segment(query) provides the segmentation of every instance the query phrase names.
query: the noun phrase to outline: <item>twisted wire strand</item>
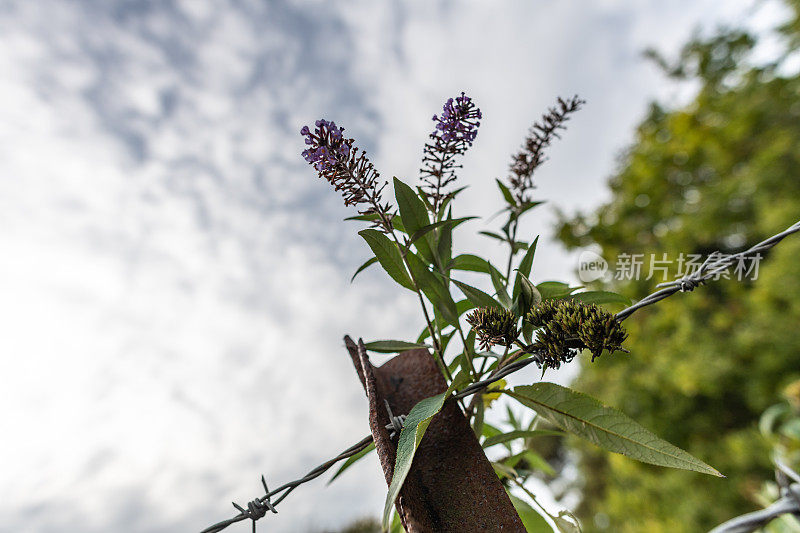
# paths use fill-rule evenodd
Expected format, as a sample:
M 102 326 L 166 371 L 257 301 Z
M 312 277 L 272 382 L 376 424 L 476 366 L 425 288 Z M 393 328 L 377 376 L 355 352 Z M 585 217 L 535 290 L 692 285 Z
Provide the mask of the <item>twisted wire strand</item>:
M 697 271 L 678 280 L 657 285 L 662 288 L 615 315 L 616 320 L 623 321 L 637 310 L 662 300 L 678 292 L 689 292 L 708 281 L 741 259 L 766 251 L 788 236 L 800 230 L 800 220 L 784 231 L 769 238 L 740 253 L 726 256 L 711 254 Z M 255 530 L 256 521 L 266 515 L 267 511 L 277 513 L 275 507 L 287 497 L 295 488 L 320 476 L 338 462 L 356 455 L 366 449 L 373 441 L 373 436 L 369 435 L 333 458 L 321 464 L 299 479 L 284 484 L 273 490 L 269 491 L 262 475 L 262 481 L 266 494 L 249 502 L 246 508 L 234 503 L 240 514 L 203 529 L 201 533 L 218 533 L 235 523 L 250 519 Z M 800 514 L 800 483 L 795 482 L 784 491 L 784 496 L 767 509 L 737 518 L 725 524 L 739 520 L 742 525 L 766 522 L 787 512 Z M 499 368 L 492 376 L 471 384 L 451 396 L 457 400 L 479 393 L 495 382 L 534 363 L 542 364 L 541 354 L 534 350 L 528 358 L 518 360 Z M 405 415 L 395 416 L 386 404 L 391 422 L 385 426 L 393 438 L 398 435 L 405 421 Z M 748 533 L 761 526 L 756 525 L 750 529 L 720 529 L 725 523 L 710 533 Z M 363 342 L 359 339 L 358 348 L 360 353 L 365 353 Z M 272 496 L 278 496 L 275 502 L 271 501 Z
M 780 498 L 774 503 L 762 510 L 745 514 L 727 521 L 713 529 L 708 533 L 751 533 L 766 525 L 771 521 L 785 514 L 791 514 L 800 519 L 800 476 L 781 461 L 776 459 L 776 479 L 780 488 Z
M 249 502 L 247 510 L 237 504 L 232 504 L 241 512 L 236 516 L 222 521 L 205 529 L 200 533 L 218 533 L 235 523 L 249 519 L 253 521 L 253 531 L 255 531 L 255 522 L 266 514 L 266 505 L 272 496 L 280 495 L 269 507 L 272 512 L 277 513 L 274 509 L 295 488 L 320 476 L 338 462 L 356 455 L 368 447 L 373 441 L 373 436 L 369 435 L 335 457 L 323 463 L 301 478 L 287 483 L 271 491 L 266 489 L 266 482 L 261 478 L 266 491 L 266 495 Z M 461 391 L 453 395 L 456 400 L 473 395 L 506 376 L 538 361 L 536 354 L 530 358 L 517 361 L 502 368 L 494 376 L 472 384 Z M 385 426 L 387 430 L 392 431 L 389 438 L 393 438 L 400 433 L 407 415 L 394 416 L 388 405 L 386 405 L 391 422 Z M 259 510 L 256 514 L 251 511 L 251 506 Z M 364 343 L 359 339 L 359 351 Z
M 617 313 L 614 317 L 620 322 L 626 319 L 637 310 L 662 300 L 678 292 L 689 292 L 720 274 L 731 266 L 747 257 L 756 255 L 768 250 L 788 236 L 800 230 L 800 220 L 785 230 L 761 242 L 742 252 L 730 255 L 711 254 L 701 266 L 694 272 L 677 280 L 657 285 L 660 290 L 653 292 L 635 304 Z

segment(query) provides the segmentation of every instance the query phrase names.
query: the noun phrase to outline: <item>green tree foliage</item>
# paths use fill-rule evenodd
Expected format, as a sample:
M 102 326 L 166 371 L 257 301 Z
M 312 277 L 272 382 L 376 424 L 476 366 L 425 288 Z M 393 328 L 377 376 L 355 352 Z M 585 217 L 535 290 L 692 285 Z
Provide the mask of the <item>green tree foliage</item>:
M 576 387 L 616 407 L 662 437 L 718 468 L 728 479 L 649 466 L 621 456 L 601 453 L 581 444 L 583 502 L 579 511 L 586 531 L 653 532 L 705 532 L 722 521 L 759 507 L 757 495 L 762 481 L 771 477 L 769 445 L 758 433 L 759 414 L 780 399 L 781 390 L 800 375 L 800 240 L 790 239 L 762 260 L 757 281 L 722 281 L 698 288 L 692 296 L 677 296 L 639 312 L 628 321 L 630 355 L 604 358 L 585 366 Z M 697 38 L 685 46 L 674 65 L 652 53 L 668 76 L 699 84 L 695 99 L 686 107 L 671 110 L 654 103 L 636 133 L 635 142 L 621 157 L 618 170 L 610 181 L 612 200 L 593 213 L 562 217 L 558 235 L 568 247 L 600 246 L 612 269 L 619 254 L 667 254 L 671 260 L 688 253 L 736 252 L 791 225 L 800 215 L 800 77 L 784 68 L 785 54 L 770 64 L 750 62 L 756 39 L 742 31 L 724 31 L 710 38 Z M 800 41 L 800 1 L 788 3 L 798 15 L 781 29 L 788 54 Z M 615 289 L 637 300 L 653 290 L 660 279 L 619 282 Z

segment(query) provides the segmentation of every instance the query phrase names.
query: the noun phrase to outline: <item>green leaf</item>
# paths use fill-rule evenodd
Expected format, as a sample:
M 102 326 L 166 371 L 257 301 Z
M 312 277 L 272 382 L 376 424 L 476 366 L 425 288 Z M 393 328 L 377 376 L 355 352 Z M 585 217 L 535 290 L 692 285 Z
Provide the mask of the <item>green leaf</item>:
M 388 528 L 394 503 L 410 470 L 416 451 L 432 419 L 441 409 L 447 397 L 466 379 L 463 374 L 459 374 L 446 391 L 435 396 L 423 399 L 414 406 L 408 414 L 405 421 L 399 437 L 393 477 L 390 483 L 384 509 L 382 521 L 384 529 Z
M 509 493 L 508 495 L 517 513 L 520 517 L 527 533 L 552 533 L 553 531 L 551 527 L 545 519 L 525 501 Z
M 488 261 L 478 256 L 470 254 L 462 254 L 453 258 L 449 269 L 466 271 L 479 272 L 490 274 L 494 268 Z
M 354 455 L 348 458 L 326 484 L 330 484 L 337 478 L 347 469 L 353 464 L 362 458 L 375 449 L 375 445 L 373 441 L 368 447 Z
M 496 301 L 493 297 L 482 291 L 465 283 L 453 279 L 452 281 L 475 307 L 492 307 L 500 309 L 502 308 L 501 304 Z
M 575 434 L 607 450 L 625 455 L 646 463 L 698 472 L 723 477 L 718 471 L 679 448 L 661 439 L 619 411 L 603 405 L 597 400 L 589 396 L 553 383 L 537 383 L 532 385 L 516 387 L 508 394 L 564 430 Z
M 385 234 L 380 231 L 373 229 L 366 229 L 359 232 L 359 234 L 367 243 L 375 255 L 381 265 L 391 278 L 404 287 L 410 290 L 415 291 L 414 285 L 407 272 L 398 248 Z
M 379 215 L 375 213 L 371 213 L 348 217 L 343 220 L 348 221 L 368 221 L 372 222 L 376 221 L 380 219 Z M 392 226 L 396 229 L 400 231 L 405 233 L 405 229 L 400 218 L 400 217 L 395 216 L 391 218 Z
M 430 253 L 432 261 L 428 261 L 441 268 L 449 261 L 450 249 L 452 245 L 452 229 L 467 221 L 478 217 L 463 217 L 461 218 L 453 218 L 429 224 L 420 228 L 411 235 L 406 246 L 416 243 L 417 249 L 424 257 L 426 253 Z M 439 228 L 438 234 L 443 238 L 437 240 L 435 234 L 430 234 L 430 232 Z M 425 237 L 424 241 L 420 247 L 418 241 L 421 237 Z M 433 246 L 436 246 L 436 255 L 433 255 Z
M 514 217 L 519 218 L 523 214 L 529 210 L 539 205 L 546 203 L 545 201 L 536 201 L 532 202 L 523 202 L 520 207 L 520 208 L 514 211 Z
M 408 244 L 410 245 L 433 230 L 443 227 L 453 228 L 468 220 L 478 218 L 473 216 L 468 217 L 464 217 L 456 219 L 443 220 L 434 223 L 428 224 L 418 229 L 412 234 L 410 236 Z
M 413 236 L 431 223 L 428 215 L 428 211 L 423 202 L 413 189 L 395 177 L 393 180 L 396 200 L 400 214 L 407 233 L 413 239 L 417 241 L 415 245 L 417 249 L 424 259 L 429 263 L 433 263 L 433 255 L 429 241 L 425 235 L 426 232 L 421 232 L 416 239 Z M 425 236 L 424 239 L 416 240 L 421 236 Z
M 505 309 L 510 309 L 512 305 L 511 297 L 509 297 L 499 271 L 493 267 L 490 272 L 492 283 L 496 291 L 497 299 Z
M 515 286 L 518 284 L 520 288 L 519 294 L 515 298 L 512 307 L 516 316 L 525 316 L 532 306 L 541 303 L 542 298 L 538 291 L 535 287 L 522 272 L 517 272 L 517 276 Z
M 472 427 L 474 432 L 478 437 L 481 435 L 483 428 L 485 410 L 485 406 L 482 401 L 478 401 L 476 405 L 475 415 L 472 423 Z
M 458 314 L 456 306 L 448 287 L 443 281 L 430 271 L 426 265 L 414 254 L 409 252 L 406 257 L 414 277 L 422 291 L 446 321 L 454 326 L 458 324 Z
M 389 533 L 406 533 L 399 515 L 396 509 L 393 513 L 393 516 L 390 529 L 389 528 Z
M 378 261 L 377 257 L 372 257 L 360 266 L 356 271 L 351 278 L 350 282 L 352 283 L 357 275 L 371 265 Z
M 421 186 L 416 186 L 417 195 L 426 207 L 427 210 L 433 214 L 434 208 L 430 201 L 428 194 L 425 192 Z
M 380 219 L 380 216 L 376 213 L 369 213 L 367 214 L 362 214 L 348 217 L 343 220 L 347 221 L 376 221 Z
M 513 412 L 510 405 L 507 404 L 506 407 L 508 422 L 510 424 L 516 429 L 520 429 L 520 424 Z
M 518 270 L 523 276 L 527 278 L 530 277 L 534 256 L 539 237 L 537 236 L 532 243 L 520 263 Z M 520 292 L 520 278 L 517 276 L 512 293 L 512 298 L 516 299 Z
M 498 179 L 495 180 L 505 200 L 510 207 L 516 205 L 516 201 L 507 186 Z
M 483 444 L 483 448 L 487 448 L 499 444 L 522 438 L 527 438 L 541 436 L 552 436 L 563 435 L 563 432 L 559 431 L 545 430 L 515 430 L 509 432 L 496 435 L 486 439 Z
M 526 242 L 522 241 L 515 241 L 514 244 L 513 248 L 514 254 L 521 250 L 528 250 L 529 246 Z
M 409 350 L 421 348 L 429 348 L 431 347 L 425 344 L 415 343 L 397 340 L 380 340 L 371 342 L 364 344 L 367 350 L 379 353 L 400 353 Z
M 541 295 L 543 300 L 562 299 L 568 296 L 573 292 L 583 287 L 571 287 L 565 283 L 553 281 L 547 281 L 538 284 L 536 286 Z
M 569 299 L 590 304 L 600 304 L 617 303 L 625 305 L 631 305 L 630 299 L 622 295 L 613 292 L 605 291 L 588 291 L 571 295 Z
M 506 238 L 496 233 L 488 231 L 479 231 L 478 233 L 485 236 L 495 239 L 504 243 L 509 241 Z
M 436 248 L 435 253 L 436 267 L 442 272 L 449 275 L 449 266 L 452 255 L 452 239 L 453 227 L 444 225 L 437 233 L 434 239 Z M 446 220 L 452 220 L 452 210 L 448 210 Z
M 469 186 L 465 186 L 454 190 L 446 195 L 439 208 L 439 218 L 453 199 L 460 193 Z

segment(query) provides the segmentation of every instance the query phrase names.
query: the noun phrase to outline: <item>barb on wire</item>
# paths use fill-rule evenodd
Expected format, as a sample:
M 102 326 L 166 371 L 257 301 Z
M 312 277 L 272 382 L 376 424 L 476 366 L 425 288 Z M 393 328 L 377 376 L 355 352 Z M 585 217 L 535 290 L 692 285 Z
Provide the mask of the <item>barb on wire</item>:
M 780 498 L 768 507 L 762 510 L 742 515 L 726 522 L 714 528 L 710 533 L 750 533 L 764 526 L 773 520 L 785 514 L 800 515 L 800 476 L 781 461 L 776 460 L 776 479 L 780 488 Z
M 657 285 L 660 290 L 650 294 L 635 304 L 617 313 L 614 317 L 619 321 L 623 321 L 637 310 L 662 300 L 678 292 L 688 292 L 718 275 L 734 264 L 749 256 L 755 256 L 771 248 L 786 237 L 800 230 L 800 220 L 784 231 L 769 238 L 740 253 L 729 255 L 725 255 L 717 253 L 711 254 L 701 266 L 694 272 L 678 280 Z
M 338 462 L 357 454 L 369 446 L 373 439 L 371 434 L 352 446 L 337 456 L 321 464 L 299 479 L 289 482 L 269 492 L 264 496 L 256 499 L 250 504 L 260 505 L 264 506 L 270 498 L 279 494 L 281 494 L 275 501 L 271 503 L 272 509 L 285 499 L 288 494 L 298 486 L 314 479 L 320 476 Z M 222 521 L 203 530 L 201 533 L 218 533 L 233 524 L 248 519 L 252 519 L 255 528 L 255 521 L 263 515 L 256 517 L 250 514 L 249 509 L 245 510 L 238 506 L 235 506 L 240 510 L 240 514 L 232 518 Z
M 697 271 L 681 279 L 659 285 L 660 289 L 615 315 L 616 320 L 623 321 L 640 308 L 653 304 L 678 292 L 688 292 L 709 280 L 743 258 L 761 253 L 773 247 L 787 236 L 800 231 L 800 220 L 785 230 L 740 253 L 731 255 L 712 254 Z M 289 495 L 295 488 L 320 476 L 338 462 L 358 454 L 372 444 L 373 438 L 370 434 L 337 456 L 321 464 L 299 479 L 286 483 L 270 492 L 262 475 L 262 482 L 266 495 L 249 502 L 246 508 L 233 503 L 240 514 L 204 529 L 201 533 L 218 533 L 233 524 L 248 519 L 252 520 L 254 532 L 256 521 L 266 515 L 267 511 L 277 513 L 275 507 Z M 747 524 L 763 524 L 784 513 L 800 513 L 800 477 L 779 462 L 778 467 L 784 474 L 783 480 L 790 478 L 796 482 L 790 484 L 786 483 L 780 499 L 767 509 L 731 520 L 715 529 L 710 533 L 748 533 L 757 529 L 759 525 L 746 529 Z M 542 362 L 542 355 L 536 351 L 528 353 L 530 357 L 515 361 L 498 369 L 488 378 L 471 384 L 452 396 L 456 399 L 461 399 L 478 393 L 506 376 L 532 364 Z M 399 434 L 405 420 L 405 415 L 395 416 L 387 404 L 390 422 L 385 428 L 391 432 L 392 439 Z M 363 348 L 363 342 L 359 341 L 359 349 Z M 278 497 L 272 502 L 271 497 Z
M 320 476 L 338 462 L 358 454 L 369 446 L 373 439 L 372 435 L 369 435 L 337 456 L 323 463 L 298 480 L 287 483 L 271 491 L 267 490 L 265 481 L 264 484 L 266 495 L 250 502 L 247 509 L 235 504 L 233 505 L 240 511 L 239 515 L 220 522 L 205 529 L 200 533 L 218 533 L 235 523 L 249 519 L 253 520 L 253 528 L 255 532 L 255 522 L 266 514 L 267 505 L 271 497 L 281 494 L 273 503 L 269 504 L 269 509 L 276 513 L 275 507 L 295 488 Z M 477 393 L 500 379 L 537 361 L 536 353 L 533 357 L 515 362 L 504 367 L 494 376 L 472 384 L 461 391 L 452 396 L 456 399 L 460 399 Z M 386 429 L 392 431 L 389 437 L 394 438 L 401 430 L 406 419 L 405 415 L 394 416 L 387 402 L 386 406 L 389 414 L 390 423 L 386 425 Z M 258 511 L 254 513 L 250 509 L 255 509 Z

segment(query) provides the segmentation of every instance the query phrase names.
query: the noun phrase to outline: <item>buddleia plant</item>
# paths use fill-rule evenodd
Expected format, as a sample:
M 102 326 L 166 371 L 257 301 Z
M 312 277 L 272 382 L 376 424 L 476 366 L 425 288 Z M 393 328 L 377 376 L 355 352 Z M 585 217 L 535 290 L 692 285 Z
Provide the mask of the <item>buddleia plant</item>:
M 497 229 L 478 229 L 475 216 L 456 216 L 458 197 L 466 187 L 457 181 L 463 155 L 478 144 L 483 115 L 475 101 L 463 92 L 445 101 L 441 110 L 432 116 L 433 127 L 424 145 L 418 180 L 392 179 L 394 198 L 389 200 L 385 182 L 364 151 L 334 121 L 321 119 L 301 130 L 306 147 L 302 155 L 316 173 L 342 195 L 345 204 L 358 211 L 348 218 L 368 225 L 359 232 L 372 254 L 353 276 L 376 264 L 395 282 L 413 295 L 420 305 L 421 331 L 415 339 L 381 340 L 365 343 L 369 351 L 397 354 L 412 348 L 427 348 L 448 385 L 457 392 L 477 386 L 482 392 L 460 402 L 484 448 L 501 448 L 492 464 L 509 488 L 516 487 L 530 497 L 525 512 L 546 514 L 525 482 L 531 476 L 555 473 L 550 463 L 536 452 L 537 442 L 570 432 L 609 450 L 649 463 L 719 475 L 716 470 L 665 442 L 618 411 L 586 395 L 544 380 L 548 372 L 571 363 L 585 352 L 587 365 L 599 357 L 629 356 L 623 345 L 627 334 L 613 313 L 614 307 L 631 303 L 615 293 L 591 291 L 559 281 L 537 281 L 532 271 L 539 236 L 519 235 L 520 218 L 544 202 L 535 195 L 537 170 L 547 161 L 546 151 L 565 131 L 568 120 L 586 104 L 580 97 L 560 98 L 532 127 L 511 159 L 505 179 L 495 178 L 503 217 Z M 507 248 L 506 260 L 499 266 L 475 253 L 453 251 L 453 235 L 463 227 L 474 227 L 477 233 Z M 510 389 L 501 379 L 512 365 L 529 359 L 541 369 L 542 380 Z M 494 400 L 504 395 L 523 409 L 506 409 L 499 425 L 485 423 L 485 410 L 504 406 Z M 575 521 L 561 515 L 549 517 L 556 524 Z M 413 439 L 407 452 L 412 458 L 420 439 Z M 466 273 L 479 282 L 471 284 L 463 280 Z M 417 427 L 406 430 L 424 433 L 424 428 Z M 337 475 L 355 461 L 348 461 Z

